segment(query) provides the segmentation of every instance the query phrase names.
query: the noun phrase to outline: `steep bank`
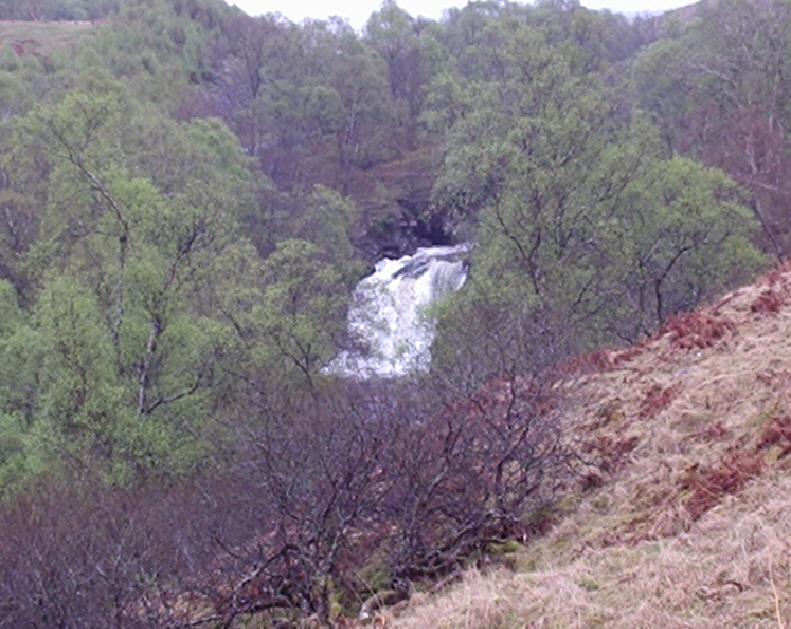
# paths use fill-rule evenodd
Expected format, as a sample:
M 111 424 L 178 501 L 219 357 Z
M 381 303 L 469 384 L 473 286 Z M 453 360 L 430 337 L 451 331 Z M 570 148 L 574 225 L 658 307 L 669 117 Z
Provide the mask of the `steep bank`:
M 669 322 L 656 338 L 624 352 L 608 354 L 609 367 L 601 372 L 572 378 L 561 385 L 568 398 L 565 430 L 586 458 L 599 463 L 599 470 L 568 496 L 549 533 L 531 543 L 513 559 L 514 570 L 498 569 L 485 574 L 469 572 L 461 584 L 435 599 L 416 595 L 407 610 L 381 617 L 386 627 L 467 627 L 471 628 L 564 627 L 789 627 L 791 622 L 791 346 L 791 273 L 786 269 L 767 274 L 755 284 L 730 293 L 718 303 Z

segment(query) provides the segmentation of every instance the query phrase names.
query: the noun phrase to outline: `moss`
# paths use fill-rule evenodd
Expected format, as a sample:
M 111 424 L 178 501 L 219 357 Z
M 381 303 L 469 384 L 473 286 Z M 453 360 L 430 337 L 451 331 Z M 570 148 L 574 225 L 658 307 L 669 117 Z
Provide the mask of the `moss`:
M 620 398 L 616 397 L 605 402 L 598 407 L 595 412 L 595 417 L 600 420 L 598 426 L 605 426 L 611 424 L 618 424 L 623 423 L 626 417 L 623 407 L 623 402 Z
M 585 576 L 575 579 L 575 583 L 581 588 L 589 592 L 598 591 L 601 587 L 591 577 Z
M 606 493 L 602 492 L 596 496 L 591 500 L 591 505 L 596 511 L 600 513 L 607 512 L 610 506 L 610 498 Z
M 557 515 L 566 515 L 575 511 L 579 505 L 581 500 L 581 495 L 579 491 L 573 490 L 559 497 L 552 508 Z
M 487 545 L 486 552 L 496 556 L 515 553 L 524 550 L 524 545 L 515 540 L 507 540 L 502 542 L 492 542 Z
M 782 414 L 782 410 L 777 404 L 771 404 L 759 412 L 750 419 L 749 426 L 752 429 L 763 432 L 771 423 L 775 418 Z
M 374 557 L 370 560 L 357 572 L 356 576 L 364 591 L 372 594 L 387 588 L 390 586 L 390 573 L 383 561 L 379 558 Z
M 767 451 L 764 457 L 764 462 L 770 465 L 776 463 L 783 456 L 784 452 L 784 448 L 779 445 L 772 445 Z
M 329 612 L 331 618 L 337 618 L 345 615 L 349 610 L 347 604 L 344 604 L 344 592 L 340 591 L 333 583 L 329 595 Z

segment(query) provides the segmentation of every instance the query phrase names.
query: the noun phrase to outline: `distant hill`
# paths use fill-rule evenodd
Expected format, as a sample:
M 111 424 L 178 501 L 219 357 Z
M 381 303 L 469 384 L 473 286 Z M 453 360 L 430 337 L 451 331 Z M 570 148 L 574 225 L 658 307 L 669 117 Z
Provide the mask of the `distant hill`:
M 721 0 L 700 0 L 699 2 L 665 12 L 657 17 L 661 23 L 673 19 L 678 20 L 682 25 L 686 25 L 694 19 L 698 17 L 704 12 L 713 8 L 719 4 Z
M 721 0 L 701 0 L 695 3 L 667 11 L 642 12 L 627 14 L 633 22 L 638 22 L 640 31 L 648 42 L 656 40 L 667 35 L 668 28 L 683 28 L 704 14 L 708 10 L 712 10 Z

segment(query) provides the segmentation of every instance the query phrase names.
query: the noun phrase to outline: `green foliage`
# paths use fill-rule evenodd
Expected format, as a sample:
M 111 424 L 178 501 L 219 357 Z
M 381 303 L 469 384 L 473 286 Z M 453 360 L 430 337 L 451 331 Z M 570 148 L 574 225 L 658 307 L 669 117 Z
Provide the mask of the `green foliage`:
M 540 366 L 544 345 L 550 357 L 573 354 L 615 339 L 634 340 L 656 328 L 668 315 L 691 307 L 730 284 L 745 279 L 764 261 L 749 240 L 756 229 L 749 212 L 737 204 L 738 191 L 723 173 L 703 168 L 692 160 L 677 158 L 662 160 L 656 131 L 639 111 L 620 114 L 615 93 L 588 74 L 581 76 L 573 49 L 553 48 L 545 31 L 513 22 L 494 23 L 484 28 L 490 47 L 475 59 L 491 58 L 489 76 L 485 79 L 486 65 L 474 70 L 480 78 L 466 90 L 455 90 L 465 114 L 456 117 L 447 135 L 448 150 L 433 192 L 436 204 L 455 209 L 458 222 L 475 226 L 478 241 L 469 282 L 462 295 L 452 296 L 443 308 L 439 339 L 433 348 L 438 367 L 458 371 L 457 363 L 472 360 L 481 339 L 486 339 L 476 374 L 471 368 L 457 377 L 476 383 L 503 370 L 517 370 L 518 361 L 528 358 Z M 475 340 L 468 350 L 464 340 L 468 335 Z
M 545 411 L 545 374 L 579 352 L 642 339 L 677 312 L 694 308 L 767 264 L 765 253 L 791 253 L 787 173 L 791 167 L 791 12 L 788 0 L 722 0 L 657 20 L 589 11 L 575 1 L 543 0 L 534 5 L 486 0 L 448 11 L 439 23 L 413 16 L 386 0 L 359 35 L 340 19 L 293 24 L 278 14 L 251 18 L 220 0 L 0 0 L 0 17 L 42 20 L 110 17 L 93 23 L 2 24 L 0 52 L 0 499 L 22 504 L 4 515 L 14 540 L 28 540 L 27 563 L 9 553 L 6 593 L 16 624 L 140 622 L 140 601 L 153 595 L 147 611 L 169 623 L 187 622 L 176 602 L 206 565 L 219 565 L 215 591 L 204 591 L 227 622 L 273 623 L 258 610 L 283 605 L 295 624 L 308 612 L 323 621 L 359 608 L 366 595 L 380 593 L 368 605 L 393 602 L 410 589 L 410 577 L 447 574 L 484 549 L 496 555 L 513 552 L 519 544 L 485 542 L 530 528 L 554 508 L 543 490 L 569 471 L 559 425 Z M 426 310 L 438 318 L 430 373 L 404 382 L 352 383 L 322 372 L 347 340 L 346 315 L 353 286 L 382 251 L 401 252 L 428 241 L 473 243 L 467 283 Z M 85 529 L 71 553 L 62 553 L 76 522 Z M 76 479 L 78 488 L 64 498 L 46 493 Z M 216 532 L 234 556 L 217 563 Z M 45 575 L 36 589 L 21 566 Z M 227 588 L 254 567 L 255 581 Z M 469 403 L 484 421 L 466 422 Z
M 6 337 L 22 322 L 22 312 L 19 307 L 16 292 L 12 284 L 6 280 L 0 279 L 0 340 Z
M 466 288 L 435 307 L 440 317 L 433 369 L 464 390 L 506 370 L 517 374 L 527 355 L 537 365 L 603 342 L 641 337 L 671 315 L 746 277 L 764 262 L 754 243 L 781 253 L 787 241 L 783 174 L 791 160 L 785 133 L 789 119 L 787 2 L 771 2 L 759 11 L 738 0 L 707 9 L 707 19 L 678 24 L 656 43 L 657 24 L 587 10 L 576 3 L 542 2 L 535 6 L 483 1 L 449 11 L 440 23 L 410 16 L 391 1 L 380 6 L 359 36 L 339 19 L 295 25 L 278 16 L 251 18 L 215 0 L 48 1 L 0 2 L 0 14 L 11 18 L 84 19 L 113 14 L 108 23 L 86 27 L 85 36 L 0 48 L 0 414 L 0 473 L 10 486 L 44 470 L 49 460 L 97 463 L 107 478 L 122 483 L 138 471 L 185 471 L 215 446 L 213 420 L 226 414 L 252 382 L 265 391 L 315 386 L 343 337 L 348 296 L 364 269 L 356 258 L 405 235 L 389 233 L 415 216 L 444 228 L 444 236 L 477 243 Z
M 174 426 L 148 418 L 135 417 L 128 389 L 118 371 L 110 334 L 95 296 L 72 277 L 59 275 L 47 280 L 40 294 L 31 325 L 20 324 L 2 343 L 5 360 L 0 372 L 5 410 L 14 415 L 7 415 L 4 435 L 13 451 L 2 465 L 6 472 L 20 478 L 44 469 L 44 460 L 54 464 L 63 456 L 68 461 L 79 461 L 81 465 L 93 465 L 111 480 L 122 480 L 138 469 L 164 467 L 174 473 L 190 463 L 201 452 L 195 440 Z M 180 344 L 189 347 L 182 336 Z
M 117 419 L 120 411 L 122 392 L 113 364 L 112 349 L 109 335 L 100 333 L 104 327 L 96 299 L 88 290 L 66 275 L 47 281 L 41 292 L 36 310 L 35 327 L 41 346 L 49 349 L 40 353 L 40 391 L 39 402 L 44 420 L 50 423 L 58 432 L 78 439 L 107 431 L 106 426 Z
M 622 337 L 632 339 L 651 331 L 669 315 L 694 308 L 702 299 L 716 295 L 729 285 L 749 280 L 766 261 L 750 241 L 756 227 L 752 213 L 737 202 L 738 192 L 733 182 L 721 171 L 705 168 L 693 160 L 676 157 L 671 159 L 649 162 L 624 191 L 618 225 L 611 228 L 609 249 L 620 254 L 614 264 L 623 271 L 618 281 L 630 306 L 619 323 Z
M 654 43 L 641 52 L 635 59 L 631 67 L 635 93 L 641 105 L 645 110 L 654 114 L 654 120 L 661 130 L 663 138 L 671 150 L 675 142 L 679 125 L 688 112 L 691 86 L 689 76 L 690 69 L 689 65 L 690 61 L 685 51 L 685 45 L 679 40 L 665 39 Z
M 342 277 L 347 281 L 354 279 L 359 269 L 353 261 L 354 253 L 349 237 L 349 233 L 359 217 L 357 209 L 351 200 L 324 186 L 318 185 L 301 202 L 303 209 L 299 214 L 292 214 L 290 222 L 294 236 L 308 240 L 320 246 L 325 263 L 336 265 Z
M 12 496 L 17 492 L 25 488 L 25 485 L 46 471 L 52 464 L 41 446 L 41 436 L 27 429 L 24 423 L 13 415 L 0 413 L 0 499 Z
M 38 366 L 42 349 L 39 336 L 31 326 L 21 323 L 15 326 L 0 339 L 0 345 L 4 359 L 0 364 L 0 392 L 3 412 L 14 414 L 29 422 L 34 418 L 37 407 Z
M 345 310 L 349 287 L 342 271 L 327 259 L 337 252 L 324 250 L 318 245 L 301 239 L 290 239 L 280 242 L 263 264 L 263 276 L 266 283 L 263 293 L 263 303 L 257 314 L 262 326 L 263 337 L 260 348 L 263 361 L 274 366 L 276 370 L 285 373 L 296 371 L 311 386 L 320 367 L 325 365 L 336 351 L 337 341 L 345 326 Z
M 41 238 L 31 255 L 44 286 L 37 298 L 35 326 L 29 330 L 42 350 L 35 368 L 35 384 L 25 403 L 39 424 L 67 442 L 74 456 L 100 456 L 110 461 L 116 475 L 127 465 L 175 469 L 198 456 L 196 424 L 212 400 L 209 391 L 221 378 L 225 349 L 232 345 L 235 332 L 228 317 L 217 307 L 217 298 L 225 289 L 212 270 L 223 265 L 225 251 L 238 255 L 240 238 L 236 219 L 249 199 L 247 164 L 234 138 L 218 120 L 205 120 L 177 126 L 134 104 L 124 90 L 102 79 L 88 81 L 87 90 L 68 94 L 56 105 L 38 109 L 20 124 L 29 150 L 50 160 L 48 191 L 51 200 L 41 226 Z M 169 153 L 164 163 L 160 151 L 166 146 Z

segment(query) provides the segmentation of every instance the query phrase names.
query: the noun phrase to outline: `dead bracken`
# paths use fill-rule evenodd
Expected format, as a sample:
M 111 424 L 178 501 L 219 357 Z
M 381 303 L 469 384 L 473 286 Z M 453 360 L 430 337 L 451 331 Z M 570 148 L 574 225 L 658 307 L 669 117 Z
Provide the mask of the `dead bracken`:
M 593 626 L 620 628 L 677 626 L 785 629 L 791 619 L 787 585 L 791 576 L 791 418 L 787 410 L 791 395 L 791 380 L 784 365 L 791 364 L 791 325 L 783 292 L 790 275 L 788 268 L 723 297 L 715 306 L 670 319 L 658 336 L 615 354 L 606 369 L 588 370 L 584 378 L 569 376 L 569 394 L 575 401 L 565 410 L 568 423 L 576 429 L 583 458 L 596 466 L 579 478 L 578 494 L 566 513 L 557 513 L 553 528 L 531 542 L 516 560 L 517 572 L 471 573 L 444 595 L 428 600 L 418 596 L 397 616 L 385 610 L 379 615 L 384 626 L 396 629 L 559 626 L 579 628 Z M 717 346 L 717 352 L 689 352 Z
M 709 348 L 722 339 L 729 333 L 734 331 L 736 327 L 733 321 L 726 317 L 700 312 L 676 314 L 667 320 L 660 330 L 661 335 L 668 334 L 672 345 L 680 349 L 704 349 Z

